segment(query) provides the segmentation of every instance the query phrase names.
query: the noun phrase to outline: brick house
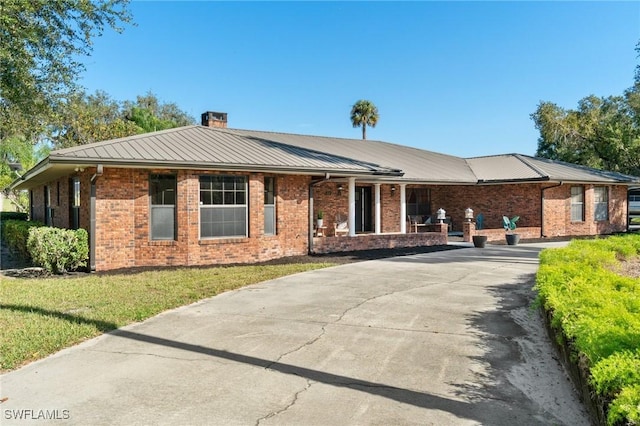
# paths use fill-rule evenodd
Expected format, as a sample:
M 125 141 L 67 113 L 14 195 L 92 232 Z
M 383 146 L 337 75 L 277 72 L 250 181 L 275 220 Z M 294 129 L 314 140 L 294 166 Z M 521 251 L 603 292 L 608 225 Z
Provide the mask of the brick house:
M 202 115 L 202 124 L 56 150 L 12 185 L 12 189 L 30 190 L 31 218 L 61 228 L 85 228 L 90 234 L 90 263 L 92 271 L 144 266 L 224 264 L 254 262 L 307 253 L 445 244 L 448 232 L 483 233 L 493 239 L 503 239 L 502 216 L 520 215 L 518 232 L 525 238 L 604 234 L 627 231 L 627 187 L 639 183 L 634 177 L 516 154 L 466 159 L 384 142 L 232 129 L 227 128 L 227 114 L 208 112 Z M 465 220 L 465 209 L 470 208 L 484 216 L 484 230 L 477 230 Z M 317 212 L 323 211 L 325 228 L 315 229 Z M 446 224 L 437 223 L 436 211 L 446 210 Z M 334 228 L 336 222 L 345 228 L 339 236 Z

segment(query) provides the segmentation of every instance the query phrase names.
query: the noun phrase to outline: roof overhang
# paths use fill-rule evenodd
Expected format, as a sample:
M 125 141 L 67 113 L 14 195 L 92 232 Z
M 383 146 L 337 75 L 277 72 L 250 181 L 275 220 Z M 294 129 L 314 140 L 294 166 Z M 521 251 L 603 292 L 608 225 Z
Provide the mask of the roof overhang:
M 24 190 L 33 188 L 61 178 L 82 170 L 94 167 L 101 163 L 103 167 L 124 168 L 150 169 L 195 170 L 218 171 L 237 171 L 303 175 L 316 176 L 324 176 L 328 174 L 335 177 L 401 177 L 404 173 L 399 170 L 365 170 L 338 168 L 330 168 L 316 169 L 282 166 L 230 164 L 189 163 L 134 161 L 125 162 L 101 159 L 76 159 L 47 157 L 10 185 L 10 190 Z

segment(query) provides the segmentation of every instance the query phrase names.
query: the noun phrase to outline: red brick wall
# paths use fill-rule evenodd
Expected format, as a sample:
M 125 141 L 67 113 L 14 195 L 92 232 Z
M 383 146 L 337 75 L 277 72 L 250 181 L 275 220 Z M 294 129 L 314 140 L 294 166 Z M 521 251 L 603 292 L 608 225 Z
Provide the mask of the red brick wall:
M 96 268 L 102 270 L 143 266 L 227 264 L 260 261 L 286 256 L 305 254 L 308 249 L 308 190 L 311 180 L 310 176 L 276 175 L 277 236 L 264 236 L 263 193 L 264 174 L 260 173 L 238 173 L 249 178 L 249 237 L 199 240 L 199 176 L 215 172 L 186 170 L 136 170 L 105 167 L 104 175 L 97 179 Z M 434 214 L 441 206 L 452 219 L 454 230 L 461 231 L 466 207 L 471 207 L 475 214 L 484 213 L 486 228 L 502 229 L 502 216 L 520 215 L 518 228 L 532 232 L 541 228 L 546 236 L 603 234 L 626 230 L 627 188 L 623 186 L 610 186 L 609 221 L 595 222 L 593 218 L 593 185 L 585 185 L 585 222 L 575 223 L 570 222 L 570 184 L 555 187 L 551 184 L 513 184 L 496 186 L 424 186 L 431 189 L 431 210 Z M 177 241 L 151 241 L 149 227 L 149 173 L 171 173 L 177 175 Z M 421 235 L 393 238 L 369 235 L 362 238 L 316 239 L 315 250 L 350 250 L 432 244 L 440 244 L 440 237 Z M 325 212 L 324 220 L 331 236 L 336 214 L 348 215 L 348 185 L 344 182 L 342 194 L 338 194 L 338 183 L 329 181 L 314 187 L 314 216 L 320 208 Z M 397 234 L 400 230 L 400 185 L 381 184 L 381 232 Z M 69 227 L 69 176 L 50 183 L 54 226 Z M 94 167 L 77 174 L 81 180 L 81 227 L 89 230 L 90 178 L 96 172 Z M 34 220 L 44 220 L 44 186 L 34 188 Z M 541 205 L 542 188 L 550 188 L 545 191 L 544 227 L 541 222 Z
M 264 175 L 260 173 L 222 173 L 247 176 L 249 189 L 249 236 L 238 238 L 199 239 L 199 176 L 216 173 L 205 171 L 138 170 L 105 168 L 104 174 L 98 181 L 97 230 L 96 270 L 103 270 L 142 266 L 199 265 L 239 263 L 263 261 L 285 256 L 306 254 L 308 245 L 307 214 L 309 177 L 281 175 L 276 176 L 276 236 L 264 236 Z M 170 173 L 177 175 L 177 239 L 173 241 L 150 241 L 149 173 Z
M 573 184 L 564 184 L 560 186 L 550 187 L 544 191 L 545 203 L 544 215 L 545 223 L 542 233 L 547 237 L 570 235 L 587 235 L 608 234 L 616 232 L 624 232 L 627 227 L 627 188 L 623 186 L 609 186 L 609 221 L 594 221 L 594 189 L 595 185 L 582 185 L 584 192 L 584 222 L 571 222 L 571 187 L 581 185 Z
M 81 192 L 80 227 L 89 230 L 89 222 L 90 180 L 91 172 L 83 171 L 48 183 L 50 190 L 51 207 L 53 210 L 53 226 L 61 228 L 71 228 L 70 207 L 70 180 L 74 177 L 79 177 L 81 184 Z M 33 189 L 33 217 L 30 219 L 45 222 L 44 211 L 44 184 Z
M 136 265 L 135 235 L 136 227 L 135 179 L 139 177 L 134 169 L 118 169 L 105 167 L 103 175 L 96 180 L 96 238 L 95 257 L 96 270 L 101 270 L 139 266 L 147 265 Z
M 313 249 L 314 253 L 326 253 L 350 251 L 377 249 L 397 248 L 442 245 L 447 244 L 447 236 L 446 232 L 417 232 L 419 233 L 385 235 L 369 234 L 364 234 L 349 238 L 343 236 L 320 238 L 314 238 L 314 244 Z
M 521 216 L 517 226 L 536 227 L 541 227 L 540 213 L 541 209 L 540 184 L 506 184 L 505 185 L 469 186 L 447 186 L 447 185 L 432 187 L 432 204 L 431 209 L 434 213 L 440 208 L 445 208 L 447 216 L 451 216 L 453 231 L 462 231 L 465 210 L 469 208 L 473 209 L 475 217 L 482 212 L 484 219 L 484 228 L 502 228 L 502 219 L 504 215 L 511 217 L 516 215 Z

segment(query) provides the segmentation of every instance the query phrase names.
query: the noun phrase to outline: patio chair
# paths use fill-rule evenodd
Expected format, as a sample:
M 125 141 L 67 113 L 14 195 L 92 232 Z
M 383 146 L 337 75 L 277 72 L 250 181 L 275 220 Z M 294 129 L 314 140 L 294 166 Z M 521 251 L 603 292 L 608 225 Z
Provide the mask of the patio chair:
M 334 235 L 337 236 L 345 235 L 345 236 L 349 234 L 348 221 L 348 220 L 345 215 L 338 214 L 335 219 L 334 226 Z

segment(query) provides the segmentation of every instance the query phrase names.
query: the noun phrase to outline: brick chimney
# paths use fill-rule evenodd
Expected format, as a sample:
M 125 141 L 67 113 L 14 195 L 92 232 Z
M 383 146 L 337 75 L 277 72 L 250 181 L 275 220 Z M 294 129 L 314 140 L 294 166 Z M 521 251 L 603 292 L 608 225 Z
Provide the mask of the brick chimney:
M 227 128 L 227 113 L 207 111 L 201 115 L 201 124 L 208 127 Z

